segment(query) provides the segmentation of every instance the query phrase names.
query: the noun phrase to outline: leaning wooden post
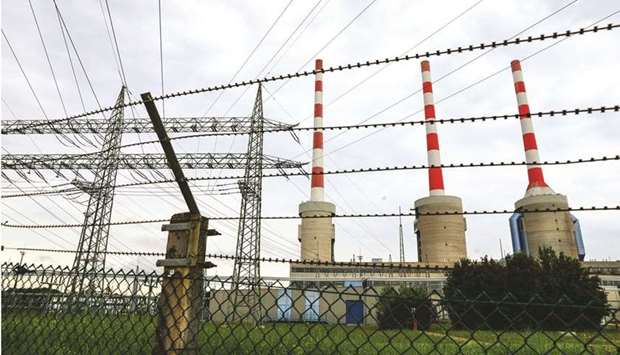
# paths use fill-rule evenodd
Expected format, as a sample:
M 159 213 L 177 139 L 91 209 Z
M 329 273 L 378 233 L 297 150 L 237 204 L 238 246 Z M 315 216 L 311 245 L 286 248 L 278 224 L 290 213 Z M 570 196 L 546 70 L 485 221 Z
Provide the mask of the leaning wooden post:
M 203 279 L 203 271 L 205 264 L 206 236 L 210 234 L 207 228 L 208 220 L 198 214 L 180 213 L 172 216 L 169 224 L 161 226 L 163 231 L 168 231 L 168 236 L 166 252 L 166 259 L 157 261 L 157 266 L 164 266 L 161 295 L 158 304 L 159 322 L 157 331 L 158 354 L 191 354 L 198 353 L 197 344 L 197 337 L 200 330 L 200 316 L 203 305 L 204 294 Z
M 200 316 L 204 300 L 203 269 L 214 266 L 212 263 L 205 263 L 206 245 L 206 237 L 210 235 L 219 235 L 217 231 L 208 229 L 208 219 L 201 215 L 173 149 L 158 112 L 150 93 L 145 93 L 141 96 L 165 154 L 168 164 L 174 175 L 190 213 L 182 213 L 173 215 L 169 224 L 162 226 L 162 231 L 169 231 L 165 259 L 157 261 L 157 266 L 164 266 L 161 295 L 158 304 L 159 320 L 157 330 L 157 348 L 153 351 L 157 354 L 175 355 L 180 354 L 198 354 L 197 338 L 200 328 Z

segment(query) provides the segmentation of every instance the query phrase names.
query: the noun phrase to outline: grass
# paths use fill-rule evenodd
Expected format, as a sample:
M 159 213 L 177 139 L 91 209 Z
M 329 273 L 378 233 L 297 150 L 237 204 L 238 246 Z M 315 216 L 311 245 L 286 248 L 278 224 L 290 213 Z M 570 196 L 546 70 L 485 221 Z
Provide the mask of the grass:
M 372 327 L 355 327 L 342 325 L 270 323 L 256 326 L 248 323 L 217 324 L 204 322 L 197 340 L 201 354 L 240 354 L 249 353 L 272 354 L 325 354 L 342 353 L 383 354 L 454 353 L 477 354 L 489 353 L 494 354 L 518 353 L 522 354 L 545 353 L 559 353 L 577 354 L 585 352 L 600 354 L 619 354 L 620 330 L 608 329 L 601 332 L 510 332 L 449 330 L 449 325 L 443 324 L 434 325 L 429 331 L 397 330 L 382 331 Z M 2 353 L 7 354 L 150 354 L 155 345 L 157 318 L 149 315 L 46 314 L 19 312 L 3 312 L 2 317 Z

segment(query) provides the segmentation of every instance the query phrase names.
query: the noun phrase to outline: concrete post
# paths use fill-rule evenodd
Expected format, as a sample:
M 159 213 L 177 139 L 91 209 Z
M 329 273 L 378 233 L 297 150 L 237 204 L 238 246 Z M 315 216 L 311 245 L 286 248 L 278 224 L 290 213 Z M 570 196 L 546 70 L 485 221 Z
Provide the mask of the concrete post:
M 157 261 L 157 266 L 164 266 L 164 275 L 162 281 L 162 290 L 158 305 L 159 321 L 157 331 L 157 347 L 155 353 L 168 355 L 183 354 L 194 354 L 198 353 L 196 341 L 200 328 L 200 316 L 204 300 L 203 273 L 205 266 L 206 236 L 214 233 L 208 233 L 208 219 L 197 214 L 181 213 L 172 216 L 170 224 L 162 226 L 162 230 L 169 231 L 166 252 L 166 259 Z

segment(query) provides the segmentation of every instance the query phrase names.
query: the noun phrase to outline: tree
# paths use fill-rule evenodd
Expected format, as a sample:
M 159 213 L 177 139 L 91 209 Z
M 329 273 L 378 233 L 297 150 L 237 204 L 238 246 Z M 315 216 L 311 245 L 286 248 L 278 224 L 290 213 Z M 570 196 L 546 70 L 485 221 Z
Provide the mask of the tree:
M 429 328 L 434 317 L 435 312 L 432 304 L 425 291 L 417 288 L 401 287 L 397 290 L 392 287 L 385 287 L 379 297 L 378 308 L 378 325 L 380 329 L 392 329 L 411 328 L 415 319 L 419 329 L 425 330 Z
M 446 307 L 450 318 L 455 327 L 473 329 L 572 329 L 579 330 L 600 328 L 601 320 L 608 311 L 606 296 L 600 285 L 599 277 L 588 275 L 587 270 L 581 268 L 579 261 L 562 253 L 558 255 L 550 248 L 540 249 L 538 259 L 520 253 L 507 257 L 504 264 L 483 257 L 479 262 L 467 260 L 458 262 L 448 277 L 444 290 Z

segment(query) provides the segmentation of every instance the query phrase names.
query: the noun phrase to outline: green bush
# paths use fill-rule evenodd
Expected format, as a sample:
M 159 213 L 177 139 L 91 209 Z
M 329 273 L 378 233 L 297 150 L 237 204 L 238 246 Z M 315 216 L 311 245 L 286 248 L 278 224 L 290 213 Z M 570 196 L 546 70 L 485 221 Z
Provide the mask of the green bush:
M 517 329 L 580 330 L 600 328 L 601 320 L 608 311 L 606 296 L 600 285 L 599 277 L 588 275 L 587 270 L 583 269 L 577 259 L 568 257 L 561 252 L 559 256 L 551 249 L 540 249 L 538 259 L 521 254 L 506 257 L 504 264 L 485 257 L 478 262 L 463 259 L 457 263 L 448 277 L 444 290 L 446 307 L 451 321 L 455 327 L 473 329 Z
M 378 316 L 377 320 L 379 329 L 391 329 L 412 328 L 414 319 L 418 324 L 418 329 L 424 330 L 429 329 L 435 313 L 432 304 L 425 291 L 421 289 L 405 287 L 400 287 L 398 291 L 391 287 L 385 287 L 379 297 L 378 308 Z

